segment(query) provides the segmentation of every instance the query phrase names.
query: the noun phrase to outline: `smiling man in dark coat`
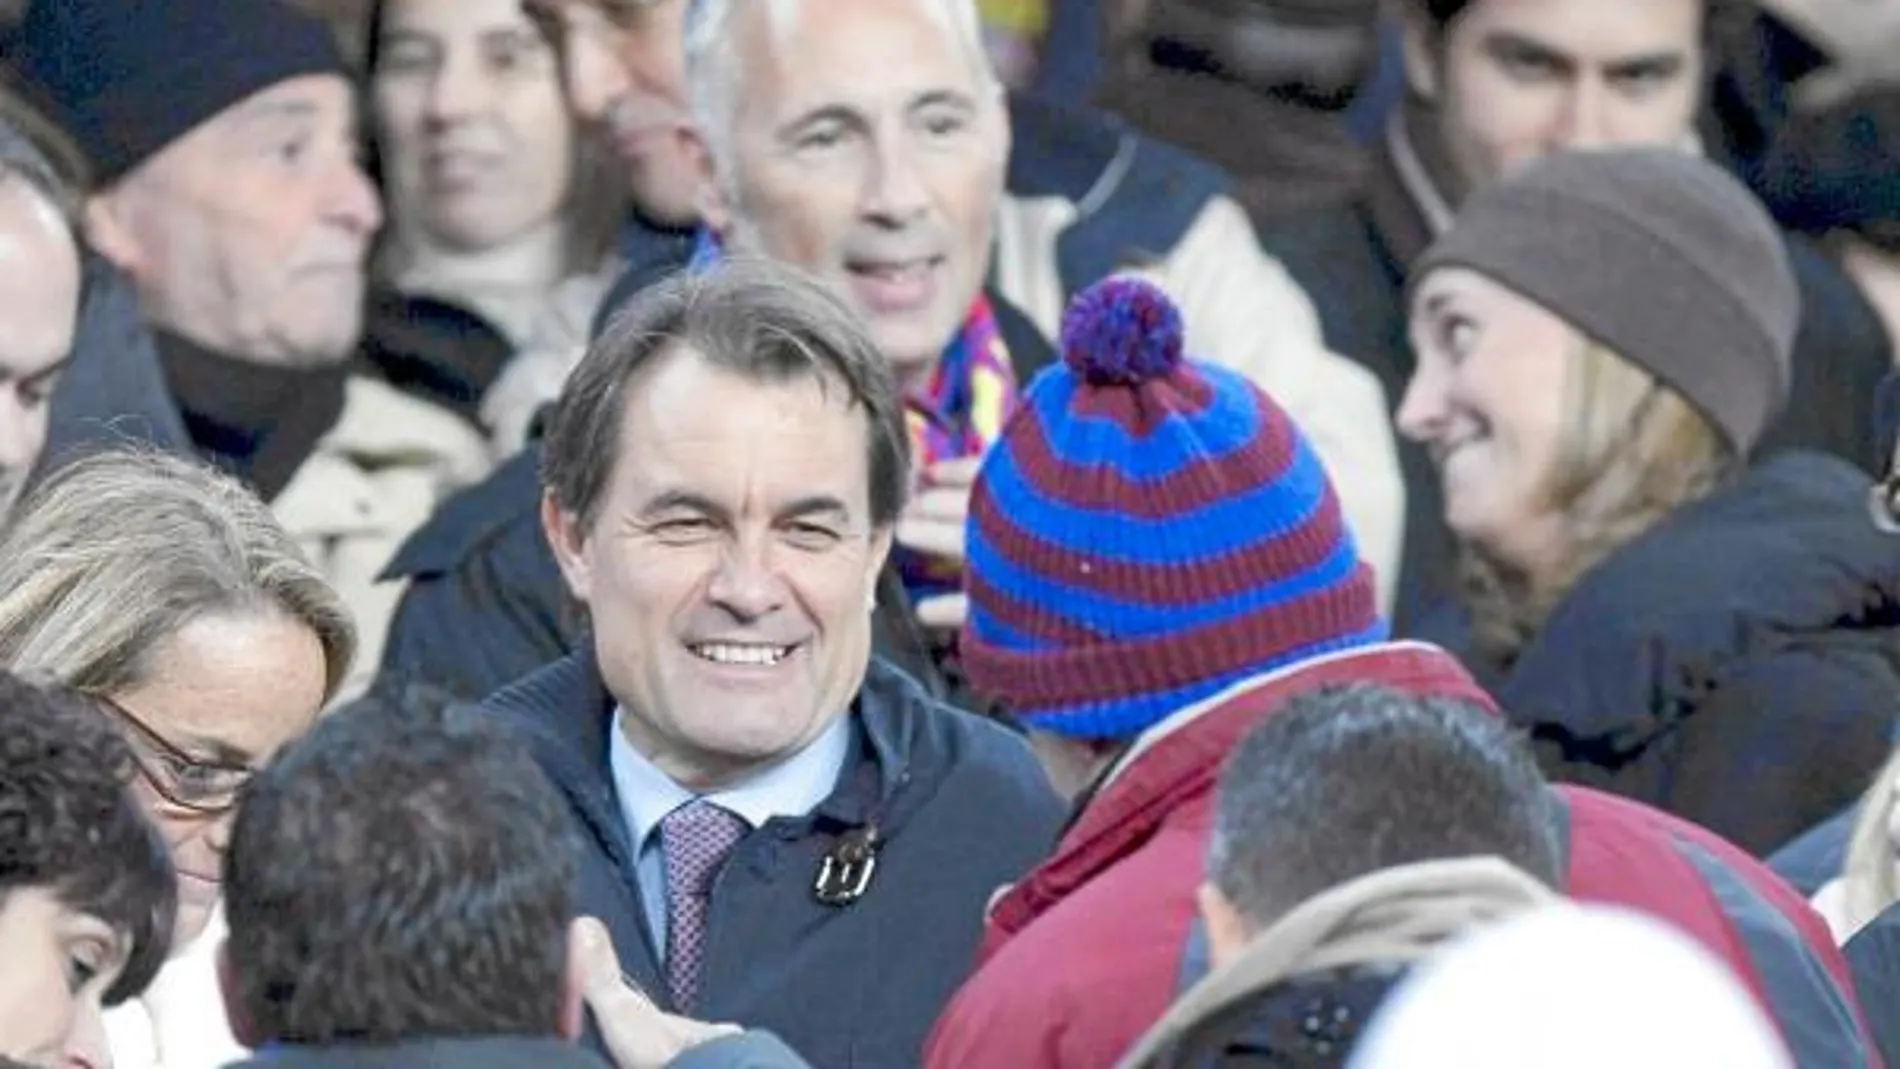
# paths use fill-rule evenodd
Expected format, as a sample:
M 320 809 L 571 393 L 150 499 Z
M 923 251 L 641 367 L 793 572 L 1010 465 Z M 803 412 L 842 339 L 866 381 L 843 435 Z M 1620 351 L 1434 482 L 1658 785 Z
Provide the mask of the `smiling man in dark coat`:
M 912 475 L 901 406 L 884 358 L 835 295 L 795 269 L 736 259 L 646 291 L 588 354 L 567 385 L 545 439 L 543 521 L 565 582 L 592 619 L 584 648 L 489 699 L 487 713 L 516 731 L 567 798 L 588 844 L 580 875 L 581 909 L 606 921 L 628 974 L 670 1012 L 770 1029 L 818 1066 L 915 1064 L 926 1028 L 971 967 L 988 897 L 1048 850 L 1062 807 L 1025 743 L 1005 728 L 933 701 L 910 677 L 870 657 L 877 584 Z

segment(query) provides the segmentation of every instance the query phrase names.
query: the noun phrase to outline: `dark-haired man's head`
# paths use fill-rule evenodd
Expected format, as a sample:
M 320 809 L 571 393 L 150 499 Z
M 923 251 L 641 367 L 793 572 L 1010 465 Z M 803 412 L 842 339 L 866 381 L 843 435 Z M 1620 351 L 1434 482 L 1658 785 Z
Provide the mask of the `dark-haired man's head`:
M 1349 881 L 1392 867 L 1429 861 L 1494 855 L 1555 888 L 1561 885 L 1564 865 L 1558 841 L 1556 803 L 1526 746 L 1498 716 L 1469 700 L 1414 696 L 1384 687 L 1361 684 L 1324 690 L 1292 699 L 1242 741 L 1223 772 L 1202 905 L 1215 961 L 1228 961 L 1251 937 L 1312 897 Z
M 571 374 L 543 442 L 543 525 L 569 591 L 587 607 L 602 677 L 624 712 L 626 734 L 667 776 L 701 791 L 729 784 L 797 754 L 848 712 L 870 661 L 874 592 L 909 485 L 909 443 L 898 388 L 860 318 L 820 279 L 782 262 L 733 257 L 712 270 L 675 276 L 632 301 Z M 737 690 L 727 681 L 735 663 L 759 669 L 757 681 Z
M 139 993 L 151 980 L 168 955 L 177 893 L 166 848 L 127 787 L 133 764 L 127 745 L 106 717 L 74 694 L 37 687 L 0 671 L 0 1059 L 37 1066 L 107 1063 L 100 1010 Z
M 248 788 L 233 827 L 225 863 L 225 891 L 230 934 L 220 960 L 227 1008 L 239 1038 L 256 1047 L 271 1042 L 319 1046 L 507 1035 L 576 1037 L 581 1025 L 581 1002 L 571 948 L 576 850 L 561 802 L 532 761 L 511 741 L 479 725 L 461 722 L 434 702 L 409 703 L 405 710 L 367 701 L 332 715 L 263 770 Z
M 1441 138 L 1460 179 L 1467 186 L 1487 183 L 1555 150 L 1693 143 L 1694 123 L 1705 90 L 1710 23 L 1725 0 L 1410 0 L 1406 8 L 1405 61 L 1410 89 L 1435 107 Z

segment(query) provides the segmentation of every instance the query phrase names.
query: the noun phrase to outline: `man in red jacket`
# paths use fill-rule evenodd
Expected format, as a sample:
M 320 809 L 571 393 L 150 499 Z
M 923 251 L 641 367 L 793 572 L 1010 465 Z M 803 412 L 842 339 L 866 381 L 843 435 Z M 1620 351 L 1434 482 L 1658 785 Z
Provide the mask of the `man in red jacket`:
M 970 611 L 960 650 L 970 680 L 1025 725 L 1058 781 L 1087 789 L 1053 857 L 994 903 L 979 968 L 940 1020 L 926 1048 L 926 1065 L 1108 1069 L 1207 966 L 1196 911 L 1221 762 L 1245 732 L 1292 697 L 1335 684 L 1361 683 L 1496 706 L 1449 654 L 1428 645 L 1385 642 L 1368 569 L 1359 561 L 1324 469 L 1286 415 L 1256 388 L 1221 369 L 1184 360 L 1179 314 L 1152 286 L 1113 280 L 1081 295 L 1064 322 L 1064 365 L 1041 374 L 979 475 L 968 533 Z M 1557 788 L 1570 896 L 1625 905 L 1674 923 L 1722 956 L 1770 1012 L 1804 1069 L 1877 1066 L 1842 960 L 1819 917 L 1762 865 L 1710 833 L 1637 804 L 1580 789 Z

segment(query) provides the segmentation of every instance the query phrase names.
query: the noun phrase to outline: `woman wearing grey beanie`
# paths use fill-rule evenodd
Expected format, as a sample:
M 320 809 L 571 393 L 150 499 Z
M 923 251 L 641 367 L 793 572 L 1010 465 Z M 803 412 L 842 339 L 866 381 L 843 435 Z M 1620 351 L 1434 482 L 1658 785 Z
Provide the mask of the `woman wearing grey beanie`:
M 1742 186 L 1713 165 L 1681 153 L 1655 149 L 1555 155 L 1470 198 L 1452 228 L 1416 265 L 1408 299 L 1416 368 L 1397 416 L 1399 431 L 1429 447 L 1443 479 L 1447 521 L 1464 551 L 1463 619 L 1423 629 L 1455 646 L 1533 738 L 1552 778 L 1602 787 L 1674 811 L 1763 854 L 1841 809 L 1880 766 L 1900 703 L 1900 537 L 1875 527 L 1867 506 L 1870 480 L 1846 463 L 1813 453 L 1750 458 L 1761 432 L 1787 401 L 1791 375 L 1825 375 L 1825 368 L 1789 367 L 1800 298 L 1771 219 Z

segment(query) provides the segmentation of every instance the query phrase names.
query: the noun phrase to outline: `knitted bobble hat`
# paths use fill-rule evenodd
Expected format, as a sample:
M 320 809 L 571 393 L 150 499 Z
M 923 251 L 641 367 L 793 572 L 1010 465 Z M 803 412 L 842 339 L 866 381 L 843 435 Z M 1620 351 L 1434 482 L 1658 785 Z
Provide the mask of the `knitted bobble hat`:
M 1791 356 L 1801 314 L 1801 295 L 1779 228 L 1748 189 L 1713 163 L 1675 150 L 1654 147 L 1552 154 L 1468 198 L 1448 231 L 1412 267 L 1411 289 L 1438 267 L 1464 267 L 1484 274 L 1544 307 L 1611 351 L 1652 373 L 1705 415 L 1738 454 L 1747 454 L 1787 403 L 1791 387 Z
M 347 77 L 347 71 L 328 26 L 284 0 L 38 0 L 30 5 L 9 59 L 33 97 L 85 152 L 99 186 L 108 186 L 202 123 L 260 91 L 296 77 L 315 74 Z
M 1244 377 L 1226 368 L 1184 359 L 1181 314 L 1158 288 L 1134 279 L 1110 279 L 1078 295 L 1062 323 L 1063 361 L 1037 375 L 977 477 L 967 530 L 969 613 L 959 649 L 972 684 L 1031 728 L 1083 739 L 1130 739 L 1173 713 L 1245 679 L 1326 651 L 1383 640 L 1371 571 L 1360 559 L 1318 455 L 1282 409 Z

